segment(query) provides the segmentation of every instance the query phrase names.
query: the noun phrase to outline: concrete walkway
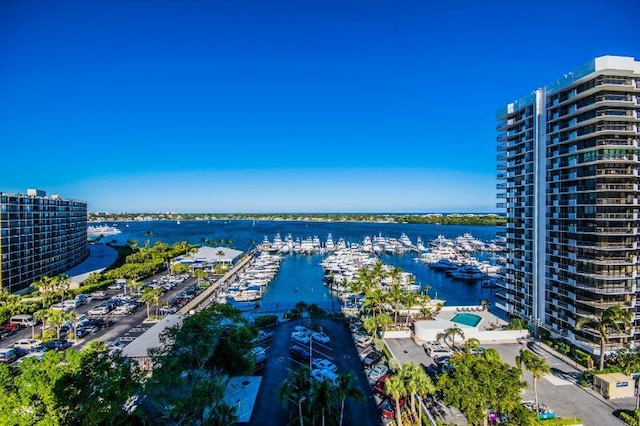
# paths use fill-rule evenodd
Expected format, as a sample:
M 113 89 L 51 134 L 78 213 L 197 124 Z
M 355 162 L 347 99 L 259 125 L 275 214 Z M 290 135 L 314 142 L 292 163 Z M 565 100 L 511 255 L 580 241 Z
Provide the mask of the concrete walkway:
M 63 273 L 71 277 L 71 281 L 78 284 L 78 285 L 85 281 L 91 273 L 97 273 L 101 272 L 110 266 L 114 264 L 118 257 L 118 251 L 111 247 L 101 244 L 89 244 L 88 247 L 90 254 L 87 260 Z

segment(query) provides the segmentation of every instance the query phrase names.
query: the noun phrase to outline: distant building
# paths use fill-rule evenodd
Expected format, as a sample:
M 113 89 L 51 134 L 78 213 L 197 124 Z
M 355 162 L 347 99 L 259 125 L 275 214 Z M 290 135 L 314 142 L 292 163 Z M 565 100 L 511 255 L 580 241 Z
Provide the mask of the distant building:
M 593 353 L 599 352 L 599 331 L 589 327 L 574 329 L 580 318 L 597 318 L 607 307 L 618 306 L 633 313 L 634 322 L 630 332 L 608 335 L 607 350 L 634 345 L 640 338 L 640 311 L 636 311 L 639 302 L 640 240 L 640 62 L 630 57 L 604 56 L 595 59 L 524 98 L 509 104 L 498 112 L 498 206 L 506 211 L 506 241 L 508 249 L 505 286 L 497 292 L 497 306 L 510 314 L 519 316 Z
M 80 263 L 88 256 L 87 241 L 87 204 L 82 201 L 63 199 L 56 195 L 47 196 L 44 190 L 29 189 L 26 195 L 0 193 L 0 287 L 10 292 L 15 292 L 26 288 L 33 282 L 44 276 L 52 276 L 60 274 Z
M 233 265 L 244 252 L 237 250 L 224 247 L 211 247 L 205 246 L 200 248 L 192 255 L 179 257 L 175 259 L 175 262 L 185 264 L 194 267 L 211 268 L 218 264 Z

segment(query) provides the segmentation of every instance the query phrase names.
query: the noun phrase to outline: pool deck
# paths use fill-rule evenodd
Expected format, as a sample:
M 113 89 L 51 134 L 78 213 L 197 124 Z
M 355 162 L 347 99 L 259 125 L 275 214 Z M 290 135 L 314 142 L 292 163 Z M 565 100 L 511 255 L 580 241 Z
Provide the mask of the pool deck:
M 460 313 L 467 313 L 476 315 L 482 319 L 476 327 L 454 322 L 462 328 L 469 327 L 484 331 L 498 330 L 507 325 L 508 323 L 487 310 L 483 310 L 481 306 L 459 306 L 455 307 L 444 307 L 436 317 L 437 319 L 451 322 L 451 319 Z

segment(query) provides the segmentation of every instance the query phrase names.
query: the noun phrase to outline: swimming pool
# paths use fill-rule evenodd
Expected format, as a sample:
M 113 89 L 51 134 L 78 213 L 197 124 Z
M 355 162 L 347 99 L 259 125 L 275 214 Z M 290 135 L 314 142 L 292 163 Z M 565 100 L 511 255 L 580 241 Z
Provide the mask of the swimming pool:
M 482 321 L 481 317 L 477 315 L 468 313 L 457 313 L 450 321 L 465 325 L 475 327 Z

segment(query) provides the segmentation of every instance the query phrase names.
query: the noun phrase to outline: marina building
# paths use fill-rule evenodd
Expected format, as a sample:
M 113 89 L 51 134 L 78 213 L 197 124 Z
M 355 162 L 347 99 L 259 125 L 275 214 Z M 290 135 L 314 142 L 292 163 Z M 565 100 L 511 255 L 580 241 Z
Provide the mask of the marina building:
M 60 274 L 80 263 L 88 256 L 87 241 L 87 203 L 82 201 L 63 199 L 56 195 L 47 196 L 46 191 L 29 189 L 26 195 L 0 193 L 0 280 L 1 288 L 10 292 L 15 292 L 26 288 L 33 282 L 44 276 L 52 276 Z
M 638 279 L 640 246 L 639 196 L 640 192 L 640 62 L 630 57 L 604 56 L 595 59 L 525 97 L 509 104 L 497 112 L 498 207 L 506 211 L 507 222 L 505 232 L 508 249 L 505 284 L 497 293 L 497 306 L 510 314 L 521 317 L 593 353 L 598 354 L 600 333 L 591 326 L 575 327 L 580 318 L 595 319 L 608 307 L 618 306 L 633 313 L 634 325 L 628 332 L 608 335 L 606 351 L 614 350 L 622 346 L 633 346 L 640 338 L 640 304 Z

